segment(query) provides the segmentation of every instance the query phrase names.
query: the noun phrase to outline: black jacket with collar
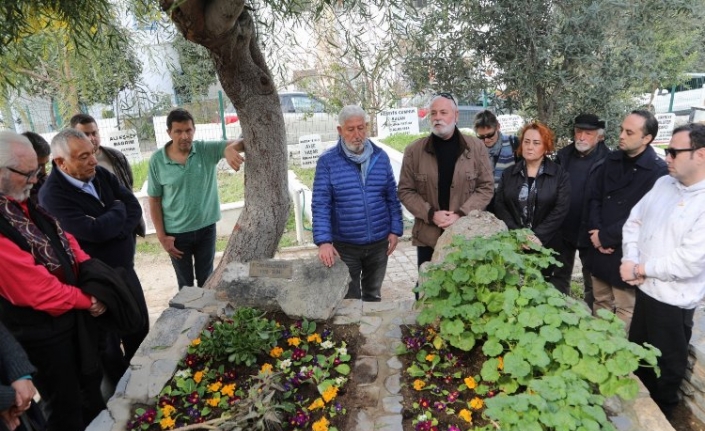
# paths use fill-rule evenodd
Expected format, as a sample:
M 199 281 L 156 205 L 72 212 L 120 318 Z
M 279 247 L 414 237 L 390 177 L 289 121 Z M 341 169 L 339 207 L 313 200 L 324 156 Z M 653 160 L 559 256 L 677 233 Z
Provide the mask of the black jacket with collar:
M 559 165 L 545 157 L 543 173 L 536 178 L 537 196 L 534 212 L 532 230 L 544 246 L 552 248 L 555 241 L 559 239 L 558 235 L 562 223 L 568 211 L 570 202 L 570 184 L 568 175 Z M 525 160 L 521 161 L 505 170 L 495 194 L 495 215 L 505 222 L 509 229 L 523 229 L 518 199 L 519 193 L 525 181 L 525 173 L 526 165 Z
M 132 268 L 134 264 L 135 244 L 135 229 L 142 217 L 142 210 L 138 201 L 131 191 L 120 184 L 116 176 L 100 166 L 96 166 L 96 174 L 92 182 L 100 198 L 100 200 L 74 186 L 58 171 L 58 167 L 53 163 L 53 171 L 48 177 L 39 194 L 40 205 L 57 218 L 64 229 L 76 237 L 82 249 L 93 258 L 98 258 L 112 267 Z
M 588 203 L 587 231 L 599 229 L 599 239 L 602 247 L 615 249 L 613 253 L 605 254 L 591 246 L 586 254 L 587 267 L 593 275 L 611 285 L 626 288 L 632 287 L 621 280 L 619 269 L 622 257 L 622 229 L 633 207 L 650 190 L 657 179 L 668 173 L 667 164 L 655 152 L 649 144 L 630 170 L 626 170 L 623 164 L 624 152 L 619 150 L 609 153 L 596 173 L 590 192 Z

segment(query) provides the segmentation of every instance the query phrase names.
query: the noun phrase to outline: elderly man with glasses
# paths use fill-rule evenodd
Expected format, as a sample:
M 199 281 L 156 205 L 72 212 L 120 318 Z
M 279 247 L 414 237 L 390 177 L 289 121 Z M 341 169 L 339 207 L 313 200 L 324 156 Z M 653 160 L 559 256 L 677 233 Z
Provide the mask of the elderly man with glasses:
M 27 137 L 8 131 L 1 131 L 0 136 L 0 319 L 25 350 L 30 361 L 38 370 L 33 380 L 44 401 L 48 417 L 47 429 L 66 431 L 82 430 L 104 406 L 98 387 L 86 387 L 82 371 L 95 364 L 86 363 L 89 356 L 79 354 L 78 320 L 97 317 L 106 312 L 106 306 L 96 298 L 81 291 L 77 286 L 79 264 L 91 259 L 79 246 L 73 236 L 65 232 L 55 219 L 40 207 L 35 206 L 28 197 L 40 171 L 34 149 Z M 83 316 L 85 309 L 91 316 Z
M 705 176 L 705 124 L 688 124 L 675 129 L 665 154 L 669 175 L 658 179 L 651 190 L 634 206 L 623 228 L 622 239 L 624 254 L 620 268 L 621 280 L 633 286 L 637 286 L 635 307 L 628 340 L 641 344 L 648 343 L 662 351 L 658 361 L 661 376 L 657 376 L 653 367 L 640 367 L 636 373 L 648 389 L 651 396 L 668 417 L 678 402 L 678 391 L 686 371 L 695 308 L 701 304 L 705 294 Z
M 417 248 L 417 261 L 418 265 L 431 260 L 436 243 L 441 234 L 461 217 L 473 210 L 484 210 L 492 199 L 494 188 L 492 169 L 487 151 L 481 141 L 471 136 L 462 135 L 456 126 L 458 119 L 458 107 L 452 96 L 447 93 L 440 93 L 432 98 L 430 105 L 431 134 L 412 143 L 405 149 L 400 176 L 398 194 L 402 203 L 415 217 L 412 233 L 412 242 Z

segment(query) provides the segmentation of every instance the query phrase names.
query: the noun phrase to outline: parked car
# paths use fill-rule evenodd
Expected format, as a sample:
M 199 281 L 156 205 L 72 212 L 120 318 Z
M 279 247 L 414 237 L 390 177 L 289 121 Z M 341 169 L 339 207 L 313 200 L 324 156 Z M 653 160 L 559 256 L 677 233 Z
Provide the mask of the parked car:
M 320 135 L 323 142 L 337 140 L 338 135 L 336 126 L 338 125 L 337 116 L 325 112 L 325 105 L 318 99 L 309 95 L 304 92 L 280 92 L 279 97 L 285 122 L 286 134 L 286 141 L 288 145 L 294 145 L 299 143 L 299 138 L 302 136 L 315 134 Z

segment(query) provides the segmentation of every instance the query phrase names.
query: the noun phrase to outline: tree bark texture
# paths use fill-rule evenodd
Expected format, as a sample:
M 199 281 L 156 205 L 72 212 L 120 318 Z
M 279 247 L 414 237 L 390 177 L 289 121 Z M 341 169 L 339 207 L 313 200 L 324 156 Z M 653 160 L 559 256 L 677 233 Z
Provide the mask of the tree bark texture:
M 206 284 L 207 289 L 220 287 L 225 266 L 232 261 L 248 262 L 257 259 L 273 257 L 288 218 L 290 201 L 287 184 L 287 155 L 284 120 L 272 75 L 258 46 L 254 21 L 243 0 L 189 0 L 185 1 L 161 0 L 161 8 L 170 13 L 171 18 L 186 39 L 202 45 L 210 51 L 222 86 L 235 107 L 242 127 L 245 149 L 245 207 L 234 229 L 220 263 Z

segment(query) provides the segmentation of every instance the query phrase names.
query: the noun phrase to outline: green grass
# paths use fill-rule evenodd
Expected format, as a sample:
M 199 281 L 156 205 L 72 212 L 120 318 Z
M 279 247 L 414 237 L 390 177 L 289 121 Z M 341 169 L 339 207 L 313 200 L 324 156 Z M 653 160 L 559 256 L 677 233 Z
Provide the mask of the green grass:
M 412 142 L 420 138 L 428 136 L 428 133 L 418 134 L 413 135 L 407 134 L 397 134 L 391 135 L 381 140 L 382 142 L 398 151 L 403 153 L 405 148 Z
M 137 163 L 131 164 L 134 182 L 133 183 L 133 191 L 137 192 L 140 191 L 148 176 L 148 160 L 143 160 Z
M 236 202 L 244 200 L 244 173 L 240 172 L 236 173 L 218 172 L 217 178 L 218 186 L 218 191 L 221 203 L 227 203 Z
M 315 168 L 302 168 L 296 165 L 292 165 L 294 166 L 289 166 L 289 170 L 292 170 L 296 175 L 300 182 L 305 185 L 310 189 L 312 189 L 313 181 L 315 173 Z

